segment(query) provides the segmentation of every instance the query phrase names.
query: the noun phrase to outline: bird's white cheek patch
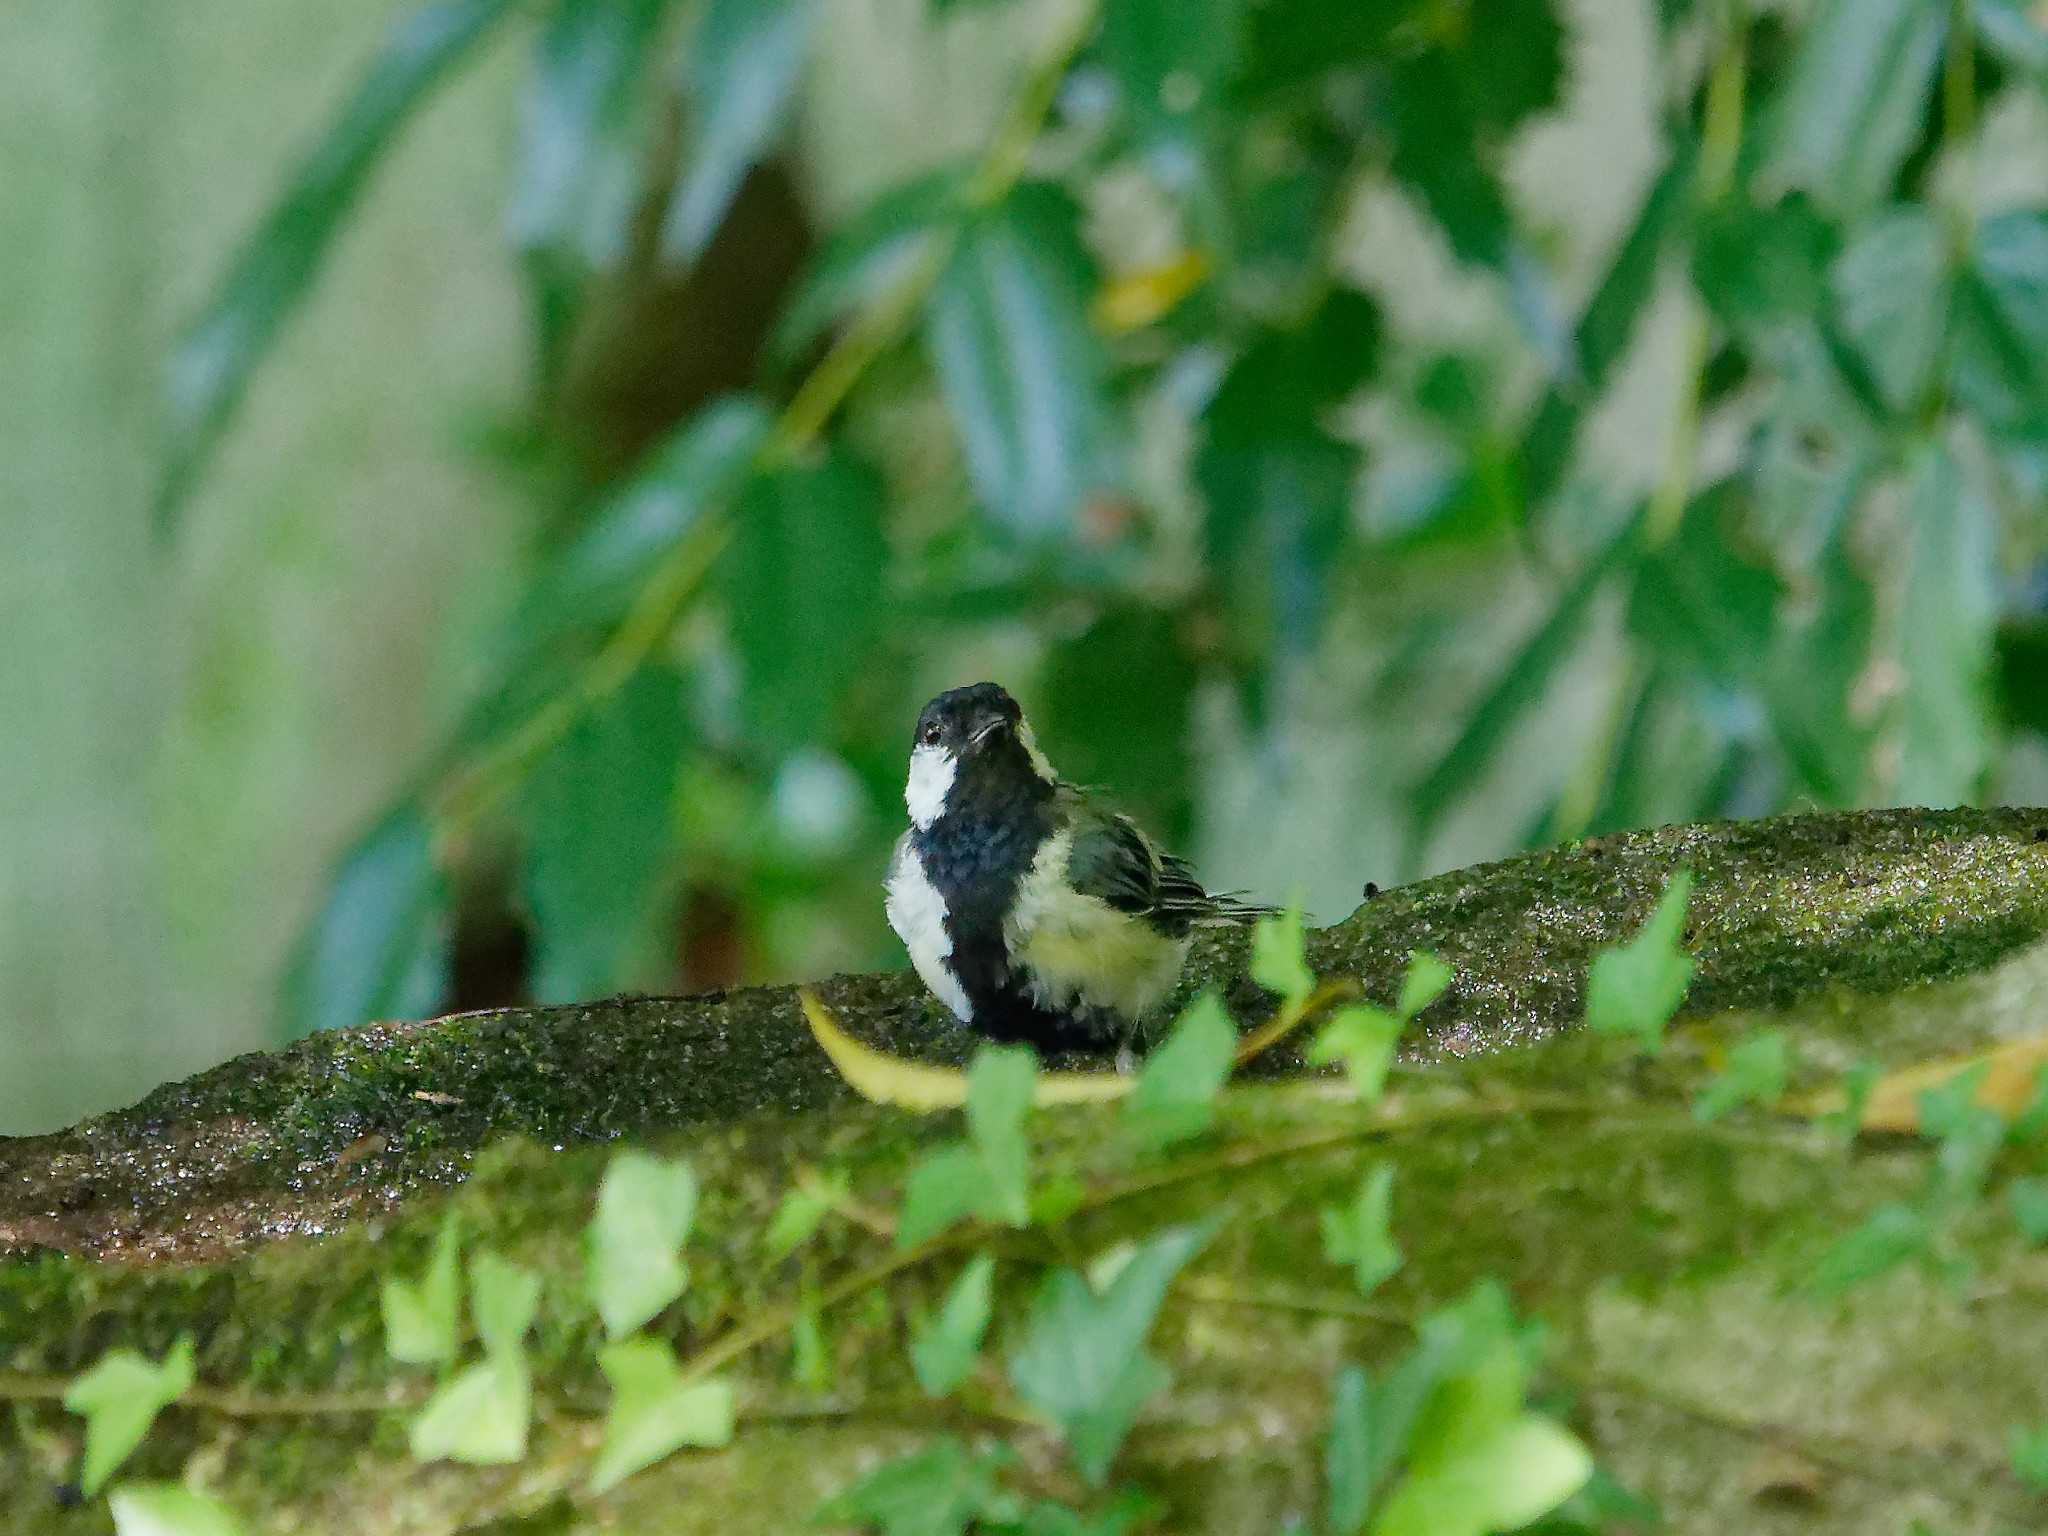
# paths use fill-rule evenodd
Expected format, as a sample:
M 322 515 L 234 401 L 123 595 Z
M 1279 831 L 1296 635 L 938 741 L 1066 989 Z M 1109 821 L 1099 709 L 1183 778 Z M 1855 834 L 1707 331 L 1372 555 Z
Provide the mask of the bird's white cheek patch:
M 971 1022 L 973 1011 L 968 995 L 947 964 L 953 945 L 945 926 L 946 903 L 926 875 L 917 854 L 907 846 L 900 848 L 885 886 L 885 910 L 891 926 L 903 942 L 917 972 L 928 988 L 964 1023 Z
M 956 773 L 957 764 L 952 754 L 943 747 L 919 745 L 913 749 L 904 799 L 912 822 L 920 830 L 927 830 L 942 812 Z

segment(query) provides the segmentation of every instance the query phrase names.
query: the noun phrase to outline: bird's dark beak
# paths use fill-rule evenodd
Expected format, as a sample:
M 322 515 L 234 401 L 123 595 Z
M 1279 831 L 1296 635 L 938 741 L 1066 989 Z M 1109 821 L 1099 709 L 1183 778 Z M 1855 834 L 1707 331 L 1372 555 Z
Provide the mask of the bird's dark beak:
M 1000 737 L 1007 730 L 1009 722 L 1004 717 L 997 715 L 980 724 L 970 737 L 970 744 L 979 750 Z

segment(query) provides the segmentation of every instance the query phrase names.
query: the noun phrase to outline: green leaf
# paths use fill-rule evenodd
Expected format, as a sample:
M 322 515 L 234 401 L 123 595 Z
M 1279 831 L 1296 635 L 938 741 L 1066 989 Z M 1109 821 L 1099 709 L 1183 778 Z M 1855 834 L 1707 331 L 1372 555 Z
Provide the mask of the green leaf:
M 1739 1043 L 1729 1054 L 1725 1067 L 1696 1099 L 1693 1106 L 1694 1119 L 1705 1124 L 1746 1103 L 1769 1107 L 1784 1095 L 1790 1072 L 1790 1051 L 1784 1034 L 1776 1030 L 1761 1030 Z
M 1123 0 L 1106 8 L 1096 48 L 1098 58 L 1148 135 L 1186 136 L 1186 119 L 1216 114 L 1223 105 L 1219 97 L 1240 56 L 1245 32 L 1247 0 Z
M 1634 940 L 1595 955 L 1588 976 L 1586 1021 L 1595 1032 L 1633 1037 L 1650 1052 L 1661 1049 L 1664 1028 L 1683 1002 L 1697 967 L 1681 945 L 1694 877 L 1688 868 L 1676 872 L 1652 913 Z
M 930 248 L 935 231 L 964 217 L 963 189 L 968 173 L 957 167 L 948 167 L 887 188 L 833 231 L 807 265 L 784 304 L 765 348 L 769 361 L 777 370 L 792 368 L 830 326 L 875 303 L 894 288 Z
M 1764 175 L 1779 186 L 1803 188 L 1825 207 L 1854 213 L 1883 199 L 1889 193 L 1898 170 L 1921 133 L 1947 27 L 1947 8 L 1917 0 L 1823 0 L 1804 31 L 1786 83 L 1773 105 Z
M 1844 247 L 1830 275 L 1843 333 L 1855 346 L 1888 404 L 1903 415 L 1918 409 L 1934 385 L 1950 341 L 1953 278 L 1948 237 L 1937 214 L 1923 205 L 1892 208 L 1863 224 Z
M 770 1262 L 777 1262 L 808 1242 L 835 1205 L 850 1194 L 850 1183 L 845 1172 L 835 1170 L 787 1191 L 780 1202 L 762 1241 L 765 1254 Z
M 117 1536 L 242 1536 L 244 1526 L 229 1506 L 222 1501 L 182 1485 L 167 1483 L 128 1483 L 109 1492 L 109 1508 Z
M 1454 974 L 1450 966 L 1433 953 L 1419 950 L 1410 952 L 1408 968 L 1404 976 L 1395 1010 L 1403 1020 L 1412 1020 L 1441 996 L 1451 983 Z
M 1460 1453 L 1438 1465 L 1413 1470 L 1391 1493 L 1384 1511 L 1373 1527 L 1374 1536 L 1484 1536 L 1525 1526 L 1558 1507 L 1584 1486 L 1594 1470 L 1590 1454 L 1577 1438 L 1550 1418 L 1524 1413 L 1483 1441 L 1460 1449 Z
M 531 1375 L 523 1356 L 515 1351 L 489 1355 L 439 1386 L 412 1423 L 409 1442 L 412 1458 L 422 1463 L 445 1459 L 472 1465 L 504 1465 L 518 1462 L 525 1457 L 531 1413 Z
M 975 489 L 993 516 L 1013 533 L 1033 538 L 1059 538 L 1071 529 L 1084 498 L 1107 482 L 1113 431 L 1105 388 L 1107 361 L 1086 317 L 1094 271 L 1078 236 L 1079 211 L 1068 198 L 1048 186 L 1021 187 L 1003 206 L 965 227 L 927 304 L 927 341 Z
M 1195 731 L 1193 711 L 1200 670 L 1182 639 L 1185 616 L 1177 610 L 1116 601 L 1078 635 L 1055 644 L 1044 662 L 1031 719 L 1048 754 L 1075 783 L 1114 785 L 1119 803 L 1172 845 L 1192 829 Z
M 749 168 L 764 154 L 780 129 L 803 67 L 818 6 L 814 0 L 708 0 L 686 50 L 685 85 L 692 109 L 692 128 L 685 167 L 664 217 L 661 234 L 663 253 L 678 266 L 692 264 L 709 244 Z
M 1163 1382 L 1163 1370 L 1144 1354 L 1144 1345 L 1171 1280 L 1209 1241 L 1220 1222 L 1168 1229 L 1138 1246 L 1099 1297 L 1080 1274 L 1063 1268 L 1048 1276 L 1033 1307 L 1023 1341 L 1009 1361 L 1010 1378 L 1024 1400 L 1063 1428 L 1088 1480 L 1099 1482 L 1139 1407 Z
M 174 346 L 166 376 L 169 449 L 156 507 L 159 529 L 169 533 L 198 469 L 226 427 L 256 368 L 311 287 L 327 250 L 380 159 L 414 111 L 430 98 L 449 71 L 514 7 L 512 0 L 440 0 L 405 15 L 392 25 L 369 68 L 235 259 L 205 308 Z
M 1762 207 L 1738 195 L 1727 198 L 1703 214 L 1693 255 L 1693 277 L 1700 294 L 1717 319 L 1736 335 L 1760 343 L 1786 330 L 1809 324 L 1830 302 L 1829 273 L 1838 252 L 1838 234 L 1803 195 Z
M 1686 510 L 1676 536 L 1645 555 L 1634 571 L 1628 610 L 1629 629 L 1663 656 L 1725 684 L 1748 682 L 1758 675 L 1774 632 L 1781 586 L 1768 561 L 1768 551 L 1744 551 L 1736 518 L 1744 505 L 1730 494 L 1712 490 L 1694 499 Z
M 86 1419 L 84 1455 L 78 1482 L 84 1497 L 92 1498 L 141 1442 L 163 1408 L 178 1400 L 194 1381 L 194 1347 L 190 1337 L 181 1336 L 160 1362 L 153 1362 L 133 1350 L 117 1349 L 106 1352 L 93 1367 L 70 1382 L 62 1399 L 65 1410 Z
M 1330 1423 L 1325 1445 L 1324 1464 L 1327 1493 L 1325 1521 L 1330 1536 L 1359 1536 L 1369 1511 L 1377 1470 L 1372 1448 L 1376 1431 L 1371 1380 L 1362 1368 L 1348 1365 L 1339 1372 L 1333 1384 Z
M 1165 1041 L 1146 1056 L 1134 1093 L 1127 1101 L 1123 1117 L 1126 1125 L 1149 1147 L 1166 1147 L 1202 1134 L 1214 1119 L 1216 1097 L 1230 1076 L 1238 1037 L 1235 1026 L 1217 994 L 1205 991 L 1182 1015 Z
M 492 1251 L 482 1250 L 472 1256 L 469 1267 L 471 1312 L 485 1351 L 491 1356 L 518 1355 L 525 1335 L 538 1314 L 542 1280 L 534 1271 L 509 1261 Z
M 2008 1189 L 2008 1199 L 2015 1224 L 2028 1241 L 2037 1244 L 2048 1244 L 2048 1179 L 2022 1178 L 2014 1181 Z
M 1331 1263 L 1351 1266 L 1360 1295 L 1368 1295 L 1400 1269 L 1404 1255 L 1390 1230 L 1392 1166 L 1383 1162 L 1361 1176 L 1357 1191 L 1349 1207 L 1324 1207 L 1319 1216 L 1326 1255 Z
M 418 1281 L 387 1277 L 380 1286 L 380 1304 L 387 1351 L 393 1360 L 415 1364 L 440 1364 L 453 1360 L 457 1350 L 460 1301 L 460 1239 L 458 1219 L 452 1207 L 443 1218 L 429 1265 Z
M 1114 1498 L 1108 1508 L 1087 1514 L 1047 1501 L 1038 1503 L 1025 1511 L 1020 1522 L 1014 1528 L 1014 1536 L 1128 1536 L 1140 1527 L 1149 1528 L 1164 1513 L 1159 1503 L 1138 1490 L 1125 1490 Z M 992 1536 L 998 1530 L 1009 1536 L 1013 1528 L 1005 1525 L 992 1528 Z
M 1904 674 L 1898 708 L 1899 763 L 1894 795 L 1903 804 L 1949 806 L 1975 802 L 1995 747 L 1990 697 L 1999 609 L 1995 510 L 1967 484 L 1956 460 L 1939 446 L 1923 449 L 1912 469 L 1906 496 L 1909 560 L 1900 635 L 1900 663 Z
M 1533 634 L 1516 649 L 1513 659 L 1477 700 L 1457 737 L 1417 785 L 1412 794 L 1411 859 L 1423 849 L 1448 812 L 1485 776 L 1515 722 L 1542 698 L 1570 655 L 1594 601 L 1636 541 L 1636 524 L 1633 519 L 1592 558 L 1559 595 Z
M 1343 1061 L 1359 1102 L 1370 1105 L 1380 1097 L 1406 1021 L 1400 1016 L 1370 1005 L 1349 1005 L 1339 1010 L 1321 1030 L 1311 1045 L 1306 1059 L 1314 1066 Z
M 1037 1076 L 1036 1057 L 1027 1046 L 982 1046 L 969 1067 L 966 1112 L 969 1133 L 985 1183 L 977 1210 L 990 1220 L 1020 1227 L 1029 1223 L 1029 1176 L 1030 1148 L 1024 1124 L 1032 1106 Z
M 907 1181 L 897 1229 L 897 1246 L 901 1249 L 914 1248 L 981 1209 L 985 1194 L 985 1179 L 981 1159 L 972 1147 L 955 1143 L 926 1155 L 913 1169 Z
M 694 1221 L 698 1192 L 696 1177 L 688 1163 L 628 1149 L 613 1156 L 599 1188 L 596 1209 L 584 1237 L 586 1292 L 599 1312 L 610 1338 L 617 1340 L 652 1320 L 683 1292 L 688 1277 L 679 1253 Z
M 518 624 L 530 647 L 540 645 L 560 633 L 602 623 L 622 613 L 648 577 L 702 521 L 730 501 L 745 486 L 772 419 L 757 399 L 729 396 L 708 404 L 647 454 L 605 498 L 574 541 L 548 564 Z
M 686 740 L 681 678 L 666 666 L 645 666 L 577 721 L 535 769 L 522 797 L 525 849 L 521 883 L 536 928 L 532 989 L 537 1002 L 574 1002 L 609 995 L 632 981 L 674 840 L 670 826 L 676 779 Z
M 641 96 L 646 56 L 668 10 L 668 0 L 557 0 L 537 43 L 534 66 L 523 105 L 521 155 L 507 218 L 511 240 L 520 250 L 603 270 L 613 269 L 623 258 L 641 188 L 635 109 Z
M 1261 917 L 1254 928 L 1250 967 L 1251 978 L 1263 989 L 1281 996 L 1283 1007 L 1297 1007 L 1313 992 L 1316 978 L 1306 962 L 1303 912 L 1292 904 L 1284 911 Z
M 2027 1484 L 2037 1489 L 2048 1491 L 2048 1426 L 2033 1428 L 2015 1427 L 2010 1431 L 2009 1445 L 2011 1462 L 2014 1472 Z
M 1922 1133 L 1938 1141 L 1938 1148 L 1928 1185 L 1930 1203 L 1937 1208 L 1956 1208 L 1976 1203 L 1992 1164 L 2005 1143 L 2009 1129 L 2001 1114 L 1976 1100 L 1987 1068 L 1981 1064 L 1921 1093 L 1917 1105 Z
M 1808 600 L 1790 612 L 1784 607 L 1759 681 L 1773 731 L 1793 769 L 1823 803 L 1856 803 L 1868 776 L 1874 729 L 1853 706 L 1856 686 L 1870 664 L 1877 599 L 1852 550 L 1853 511 L 1868 478 L 1860 457 L 1822 485 L 1813 513 L 1833 528 L 1807 577 Z
M 878 474 L 842 451 L 815 465 L 785 468 L 754 481 L 735 510 L 736 537 L 723 569 L 731 628 L 742 671 L 744 711 L 749 735 L 777 754 L 829 735 L 834 706 L 873 660 L 874 644 L 883 631 L 884 578 L 890 553 L 883 533 L 884 491 Z
M 686 1379 L 669 1346 L 641 1337 L 614 1342 L 599 1353 L 599 1364 L 614 1392 L 604 1426 L 604 1438 L 591 1474 L 591 1493 L 601 1494 L 683 1447 L 723 1447 L 731 1442 L 735 1424 L 734 1392 L 729 1381 Z
M 286 1019 L 291 1039 L 380 1019 L 417 1017 L 430 1013 L 446 994 L 448 959 L 448 895 L 433 855 L 433 830 L 422 809 L 407 804 L 390 813 L 345 854 L 332 877 L 322 906 L 300 939 L 285 983 Z
M 984 1252 L 970 1261 L 952 1286 L 938 1317 L 919 1326 L 911 1343 L 912 1364 L 919 1383 L 928 1396 L 940 1399 L 953 1391 L 971 1373 L 989 1323 L 995 1259 Z
M 1985 220 L 1974 232 L 1966 275 L 1958 288 L 1954 393 L 1998 429 L 2038 436 L 2048 424 L 2048 213 L 2017 210 Z
M 995 1484 L 995 1472 L 1012 1457 L 1006 1449 L 971 1454 L 956 1438 L 947 1435 L 916 1454 L 883 1465 L 821 1507 L 815 1518 L 820 1522 L 869 1528 L 884 1536 L 964 1536 L 973 1521 L 1007 1512 Z
M 1926 1217 L 1918 1208 L 1897 1202 L 1884 1204 L 1855 1229 L 1836 1242 L 1822 1258 L 1804 1285 L 1808 1294 L 1829 1300 L 1928 1251 L 1930 1233 Z

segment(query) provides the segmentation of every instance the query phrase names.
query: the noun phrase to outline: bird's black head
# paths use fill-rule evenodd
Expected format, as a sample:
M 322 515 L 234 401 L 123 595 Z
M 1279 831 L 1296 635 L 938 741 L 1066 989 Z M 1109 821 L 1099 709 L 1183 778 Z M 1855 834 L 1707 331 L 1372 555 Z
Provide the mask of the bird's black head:
M 982 815 L 1000 814 L 1006 805 L 1033 802 L 1050 794 L 1056 775 L 1039 751 L 1015 698 L 997 684 L 985 682 L 946 691 L 933 699 L 921 710 L 914 733 L 906 801 L 913 821 L 922 828 L 946 812 Z

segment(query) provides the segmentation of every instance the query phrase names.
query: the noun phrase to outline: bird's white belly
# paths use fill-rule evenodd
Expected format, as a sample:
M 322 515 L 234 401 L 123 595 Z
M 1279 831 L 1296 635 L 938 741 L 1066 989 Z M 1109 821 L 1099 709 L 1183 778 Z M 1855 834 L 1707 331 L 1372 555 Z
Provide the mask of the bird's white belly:
M 1106 1008 L 1136 1019 L 1157 1005 L 1177 981 L 1189 947 L 1189 940 L 1169 938 L 1138 917 L 1072 889 L 1065 876 L 1072 835 L 1063 831 L 1043 845 L 1021 885 L 1005 933 L 1010 956 L 1020 966 L 1035 1003 L 1056 1012 L 1080 1006 Z
M 892 928 L 903 942 L 916 971 L 929 989 L 964 1023 L 972 1021 L 973 1009 L 970 999 L 948 964 L 953 942 L 945 927 L 946 907 L 943 898 L 931 882 L 907 836 L 898 843 L 885 884 L 885 912 Z

